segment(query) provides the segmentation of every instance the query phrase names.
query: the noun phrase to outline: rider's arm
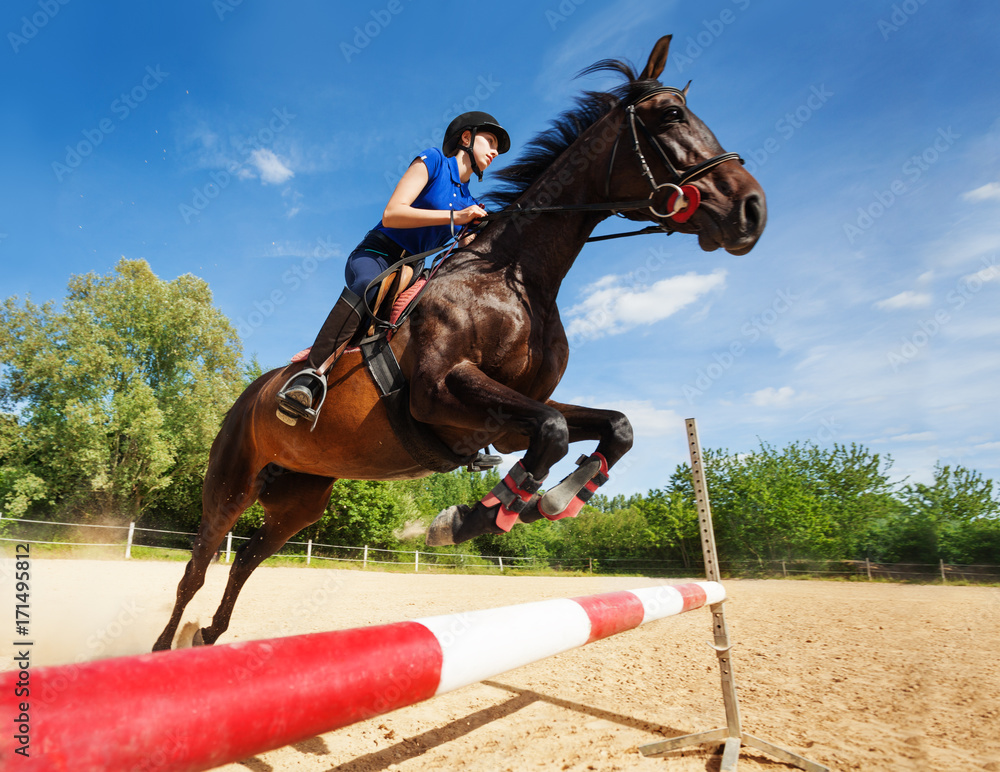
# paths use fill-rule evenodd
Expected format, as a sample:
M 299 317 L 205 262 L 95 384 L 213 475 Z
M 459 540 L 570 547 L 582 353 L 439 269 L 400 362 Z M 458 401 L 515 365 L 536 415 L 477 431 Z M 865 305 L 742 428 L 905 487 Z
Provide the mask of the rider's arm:
M 451 224 L 451 210 L 431 210 L 415 208 L 412 204 L 420 194 L 429 181 L 427 166 L 421 161 L 412 163 L 396 186 L 382 215 L 382 224 L 387 227 L 400 229 Z M 481 207 L 474 205 L 461 210 L 455 210 L 453 222 L 457 225 L 464 225 L 486 215 L 486 211 Z

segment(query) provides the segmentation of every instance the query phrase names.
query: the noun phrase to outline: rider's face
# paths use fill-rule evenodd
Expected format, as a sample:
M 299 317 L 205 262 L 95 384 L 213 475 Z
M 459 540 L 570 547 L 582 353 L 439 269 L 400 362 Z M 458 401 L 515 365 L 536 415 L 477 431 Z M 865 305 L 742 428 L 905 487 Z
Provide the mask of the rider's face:
M 493 161 L 499 154 L 497 137 L 491 132 L 484 131 L 476 133 L 475 140 L 472 146 L 473 153 L 480 169 L 484 171 Z M 468 136 L 463 138 L 466 140 L 465 144 L 468 144 Z

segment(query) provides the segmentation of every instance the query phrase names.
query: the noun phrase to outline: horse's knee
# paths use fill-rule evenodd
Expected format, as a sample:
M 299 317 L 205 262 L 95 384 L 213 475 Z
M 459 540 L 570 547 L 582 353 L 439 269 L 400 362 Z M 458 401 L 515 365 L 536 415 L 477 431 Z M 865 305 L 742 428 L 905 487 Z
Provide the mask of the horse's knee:
M 629 451 L 633 447 L 634 436 L 632 426 L 628 418 L 622 413 L 616 412 L 611 417 L 609 421 L 609 440 L 610 450 L 620 457 Z
M 546 475 L 552 465 L 567 454 L 569 447 L 569 429 L 565 417 L 557 411 L 553 410 L 544 415 L 537 424 L 529 445 L 529 449 L 524 460 L 525 467 L 540 479 Z
M 569 442 L 569 431 L 568 424 L 564 416 L 557 411 L 552 411 L 552 413 L 543 418 L 539 425 L 537 436 L 541 442 L 554 450 L 560 451 L 560 457 L 568 452 Z

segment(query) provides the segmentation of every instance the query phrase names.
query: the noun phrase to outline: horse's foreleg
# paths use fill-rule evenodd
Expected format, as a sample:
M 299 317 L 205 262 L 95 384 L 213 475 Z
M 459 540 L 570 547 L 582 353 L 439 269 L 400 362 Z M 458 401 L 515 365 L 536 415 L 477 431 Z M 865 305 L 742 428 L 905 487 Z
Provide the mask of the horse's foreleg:
M 443 510 L 432 524 L 427 540 L 432 545 L 459 543 L 486 533 L 501 533 L 509 530 L 552 466 L 566 454 L 571 436 L 565 416 L 554 407 L 530 398 L 488 377 L 471 363 L 453 369 L 443 378 L 428 378 L 422 384 L 415 380 L 411 395 L 411 409 L 415 418 L 426 423 L 449 426 L 472 431 L 475 436 L 513 434 L 526 437 L 527 453 L 492 494 L 473 506 L 459 505 Z
M 609 467 L 613 466 L 632 448 L 633 436 L 631 425 L 626 416 L 621 412 L 564 404 L 549 400 L 545 404 L 558 410 L 563 415 L 567 422 L 570 443 L 591 440 L 600 441 L 595 451 L 600 453 L 607 459 Z M 496 439 L 493 444 L 500 452 L 511 453 L 528 448 L 526 438 L 516 435 L 506 435 Z
M 556 485 L 548 489 L 540 499 L 534 499 L 520 516 L 521 522 L 528 523 L 544 516 L 552 520 L 576 515 L 593 493 L 607 480 L 608 472 L 632 447 L 633 435 L 631 425 L 625 415 L 619 412 L 558 403 L 550 400 L 547 404 L 559 410 L 566 420 L 569 428 L 570 442 L 589 440 L 599 440 L 595 453 L 580 461 L 579 468 Z
M 236 601 L 243 586 L 260 563 L 275 553 L 294 535 L 320 518 L 329 500 L 334 479 L 298 473 L 285 473 L 264 487 L 259 499 L 265 511 L 265 522 L 237 552 L 224 595 L 210 626 L 200 630 L 201 642 L 207 645 L 213 644 L 227 630 Z

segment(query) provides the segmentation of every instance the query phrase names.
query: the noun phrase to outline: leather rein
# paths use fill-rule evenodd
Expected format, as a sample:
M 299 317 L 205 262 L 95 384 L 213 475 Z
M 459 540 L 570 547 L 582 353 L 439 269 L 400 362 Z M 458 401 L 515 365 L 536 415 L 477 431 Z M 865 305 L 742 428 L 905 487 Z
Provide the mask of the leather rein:
M 610 183 L 619 145 L 627 124 L 630 130 L 633 151 L 639 162 L 641 170 L 651 189 L 648 198 L 630 201 L 524 208 L 516 206 L 490 214 L 479 220 L 476 229 L 466 225 L 457 235 L 452 225 L 452 241 L 449 245 L 406 258 L 394 264 L 377 276 L 368 286 L 365 293 L 404 264 L 422 264 L 428 256 L 445 253 L 433 261 L 432 276 L 467 232 L 481 230 L 488 221 L 505 217 L 575 211 L 610 211 L 615 214 L 647 208 L 654 217 L 684 222 L 694 213 L 700 202 L 700 192 L 692 183 L 727 161 L 734 160 L 744 163 L 740 155 L 734 152 L 723 153 L 682 171 L 677 169 L 668 156 L 661 142 L 636 113 L 636 106 L 658 94 L 668 93 L 678 97 L 683 105 L 687 105 L 685 92 L 677 88 L 660 86 L 646 92 L 625 105 L 626 119 L 618 133 L 610 155 L 604 193 L 606 199 L 610 194 Z M 641 148 L 640 132 L 656 152 L 671 178 L 670 182 L 658 183 Z M 662 223 L 634 231 L 587 238 L 587 242 L 593 242 L 638 235 L 676 232 L 668 224 Z M 416 300 L 426 288 L 426 284 L 394 324 L 378 318 L 373 308 L 366 308 L 380 333 L 385 330 L 394 331 L 403 323 L 416 304 Z M 663 191 L 670 193 L 667 203 L 669 211 L 664 213 L 657 210 L 657 197 Z
M 482 222 L 501 217 L 575 211 L 610 211 L 615 214 L 625 211 L 648 209 L 653 216 L 662 219 L 669 218 L 681 223 L 690 218 L 700 203 L 700 192 L 692 183 L 707 174 L 719 165 L 731 160 L 744 161 L 737 152 L 722 153 L 685 170 L 678 170 L 667 155 L 662 143 L 636 113 L 636 106 L 657 95 L 668 93 L 678 97 L 683 105 L 687 103 L 685 92 L 677 88 L 660 86 L 643 94 L 625 105 L 626 119 L 617 136 L 610 156 L 604 194 L 609 197 L 612 173 L 619 146 L 627 124 L 630 130 L 633 151 L 639 162 L 641 170 L 651 189 L 649 198 L 629 201 L 523 208 L 516 206 L 489 215 Z M 640 132 L 655 151 L 671 178 L 670 182 L 658 183 L 647 161 L 640 144 Z M 671 233 L 676 231 L 664 223 L 635 231 L 588 238 L 588 242 L 653 233 Z M 668 213 L 657 210 L 660 191 L 668 193 L 667 205 Z

